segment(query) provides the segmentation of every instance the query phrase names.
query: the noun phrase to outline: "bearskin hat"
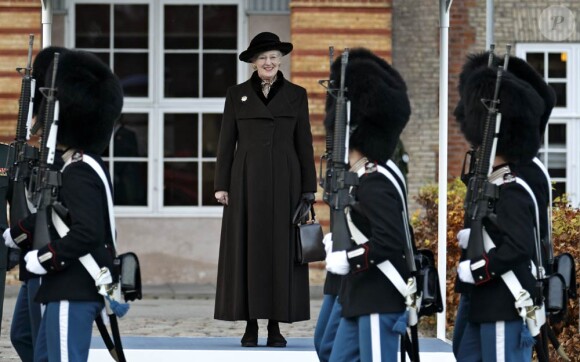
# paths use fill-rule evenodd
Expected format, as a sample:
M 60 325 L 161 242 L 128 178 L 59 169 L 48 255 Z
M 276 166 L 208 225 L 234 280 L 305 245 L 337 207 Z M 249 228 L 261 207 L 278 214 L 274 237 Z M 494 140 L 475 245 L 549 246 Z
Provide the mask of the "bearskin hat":
M 499 98 L 499 111 L 501 115 L 501 124 L 496 153 L 504 157 L 507 161 L 516 163 L 528 161 L 535 157 L 540 146 L 540 121 L 545 109 L 543 99 L 531 85 L 509 72 L 505 72 L 502 77 Z M 463 73 L 462 97 L 455 111 L 455 115 L 462 131 L 468 141 L 475 147 L 479 146 L 482 141 L 483 132 L 488 112 L 481 99 L 492 99 L 497 77 L 497 68 L 484 66 L 472 70 L 468 77 Z
M 508 72 L 514 75 L 521 80 L 530 84 L 543 99 L 544 111 L 541 117 L 539 128 L 541 137 L 543 135 L 556 100 L 555 91 L 546 83 L 541 75 L 524 60 L 514 56 L 510 56 L 508 67 Z M 489 52 L 474 54 L 468 56 L 468 61 L 466 62 L 460 75 L 458 90 L 461 98 L 464 93 L 465 84 L 470 75 L 476 70 L 481 67 L 487 67 L 489 59 Z M 495 55 L 492 61 L 492 65 L 496 67 L 503 64 L 504 60 L 496 55 Z M 461 101 L 458 106 L 462 105 Z
M 36 82 L 35 99 L 33 106 L 33 115 L 35 116 L 38 114 L 43 97 L 40 91 L 40 87 L 46 87 L 45 82 L 47 71 L 53 61 L 55 53 L 60 53 L 61 55 L 69 51 L 67 48 L 55 46 L 50 46 L 40 51 L 36 56 L 33 63 L 32 75 Z
M 385 61 L 366 49 L 359 48 L 350 51 L 345 75 L 346 96 L 351 103 L 350 126 L 350 147 L 356 149 L 365 155 L 369 160 L 384 163 L 391 158 L 396 147 L 401 133 L 409 119 L 411 111 L 405 83 L 399 73 Z M 333 132 L 336 109 L 336 99 L 332 97 L 327 97 L 325 125 L 327 132 Z M 338 88 L 340 84 L 341 62 L 340 56 L 332 64 L 330 77 L 334 88 Z
M 57 137 L 58 143 L 90 153 L 101 154 L 108 146 L 113 130 L 114 124 L 121 114 L 123 102 L 123 93 L 119 80 L 112 72 L 109 67 L 93 54 L 84 51 L 70 50 L 60 55 L 55 83 L 60 107 L 59 116 L 59 127 Z M 52 64 L 50 65 L 45 82 L 49 84 L 52 74 Z

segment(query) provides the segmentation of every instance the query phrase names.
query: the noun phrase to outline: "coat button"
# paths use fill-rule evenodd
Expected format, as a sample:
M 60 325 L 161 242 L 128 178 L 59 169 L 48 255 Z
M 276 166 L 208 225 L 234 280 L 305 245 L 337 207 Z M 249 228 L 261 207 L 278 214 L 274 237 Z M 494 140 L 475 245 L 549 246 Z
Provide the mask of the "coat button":
M 374 260 L 370 260 L 370 263 L 373 264 L 374 264 Z
M 357 264 L 356 266 L 357 268 L 361 268 L 361 265 Z

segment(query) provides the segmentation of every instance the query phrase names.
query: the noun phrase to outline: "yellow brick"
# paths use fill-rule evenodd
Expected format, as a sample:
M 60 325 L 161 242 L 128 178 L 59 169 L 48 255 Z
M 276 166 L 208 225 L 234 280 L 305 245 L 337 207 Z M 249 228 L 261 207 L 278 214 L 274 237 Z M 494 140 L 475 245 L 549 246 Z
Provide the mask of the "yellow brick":
M 0 23 L 3 28 L 12 28 L 35 29 L 41 29 L 41 25 L 40 8 L 39 9 L 38 14 L 26 13 L 2 12 L 2 8 L 0 8 Z
M 3 99 L 1 100 L 0 101 L 0 114 L 17 114 L 18 112 L 18 100 L 16 99 Z
M 355 34 L 357 35 L 347 34 L 326 34 L 313 36 L 308 34 L 294 34 L 292 37 L 292 41 L 294 45 L 294 49 L 299 51 L 308 50 L 313 50 L 328 49 L 328 44 L 333 44 L 336 49 L 363 47 L 368 48 L 376 52 L 379 51 L 390 51 L 392 42 L 390 36 L 381 36 L 383 37 Z
M 348 29 L 391 29 L 391 14 L 386 12 L 370 13 L 357 12 L 354 10 L 350 13 L 343 13 L 321 12 L 316 11 L 310 12 L 294 12 L 291 17 L 291 25 L 292 29 L 299 28 L 325 28 L 345 30 Z M 323 18 L 323 23 L 319 20 Z
M 0 78 L 0 91 L 4 93 L 20 93 L 21 87 L 21 82 L 19 78 L 10 78 L 2 77 L 4 78 Z
M 27 56 L 25 55 L 19 56 L 15 56 L 11 55 L 9 56 L 0 56 L 0 72 L 14 72 L 16 75 L 16 67 L 22 67 L 26 66 Z

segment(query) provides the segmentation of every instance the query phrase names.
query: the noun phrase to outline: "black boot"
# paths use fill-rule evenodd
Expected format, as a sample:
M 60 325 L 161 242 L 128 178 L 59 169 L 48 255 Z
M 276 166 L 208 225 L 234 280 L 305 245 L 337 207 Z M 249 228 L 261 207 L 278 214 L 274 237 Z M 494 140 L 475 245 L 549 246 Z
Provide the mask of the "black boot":
M 279 329 L 279 325 L 277 321 L 269 320 L 267 328 L 268 328 L 268 332 L 267 345 L 269 347 L 286 347 L 287 342 L 281 334 Z
M 241 346 L 244 347 L 257 347 L 258 341 L 258 325 L 257 320 L 253 319 L 255 320 L 248 320 L 247 323 L 246 327 L 245 332 L 241 340 Z

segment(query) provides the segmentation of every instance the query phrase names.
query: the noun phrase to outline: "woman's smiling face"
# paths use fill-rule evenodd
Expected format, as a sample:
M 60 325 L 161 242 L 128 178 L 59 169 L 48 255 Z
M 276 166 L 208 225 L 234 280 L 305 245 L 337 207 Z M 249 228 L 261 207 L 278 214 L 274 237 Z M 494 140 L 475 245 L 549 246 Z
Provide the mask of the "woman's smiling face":
M 262 53 L 257 56 L 253 62 L 256 68 L 258 75 L 261 79 L 268 80 L 274 77 L 278 72 L 281 61 L 282 56 L 281 52 L 277 50 L 273 50 Z

